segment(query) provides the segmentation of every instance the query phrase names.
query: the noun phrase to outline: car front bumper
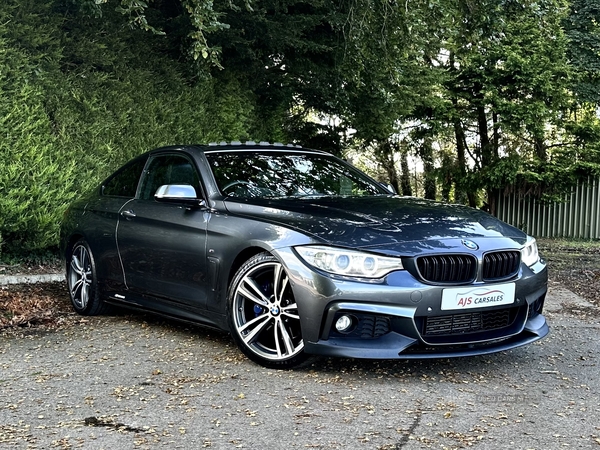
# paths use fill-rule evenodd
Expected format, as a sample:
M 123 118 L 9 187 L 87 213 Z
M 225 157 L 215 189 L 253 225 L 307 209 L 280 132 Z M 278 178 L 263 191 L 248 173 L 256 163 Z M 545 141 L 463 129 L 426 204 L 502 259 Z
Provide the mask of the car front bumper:
M 428 345 L 418 339 L 410 337 L 395 331 L 391 331 L 380 337 L 369 340 L 357 338 L 343 338 L 335 337 L 327 339 L 320 339 L 316 342 L 305 342 L 305 352 L 327 356 L 378 359 L 428 359 L 483 355 L 511 349 L 532 343 L 542 338 L 548 334 L 549 328 L 543 315 L 538 314 L 534 317 L 526 321 L 524 326 L 520 332 L 512 336 L 486 341 L 463 343 L 457 343 L 453 345 Z
M 371 359 L 426 359 L 481 355 L 507 350 L 537 341 L 548 334 L 549 328 L 542 313 L 547 287 L 547 272 L 545 263 L 540 262 L 532 268 L 522 265 L 516 278 L 506 282 L 515 284 L 515 302 L 510 305 L 484 307 L 462 311 L 445 311 L 441 309 L 442 291 L 449 286 L 425 285 L 406 271 L 397 271 L 376 282 L 341 279 L 317 272 L 303 263 L 291 249 L 279 250 L 279 256 L 286 265 L 298 306 L 306 352 L 319 355 Z M 355 325 L 350 332 L 339 333 L 335 327 L 335 323 L 342 314 L 350 317 Z

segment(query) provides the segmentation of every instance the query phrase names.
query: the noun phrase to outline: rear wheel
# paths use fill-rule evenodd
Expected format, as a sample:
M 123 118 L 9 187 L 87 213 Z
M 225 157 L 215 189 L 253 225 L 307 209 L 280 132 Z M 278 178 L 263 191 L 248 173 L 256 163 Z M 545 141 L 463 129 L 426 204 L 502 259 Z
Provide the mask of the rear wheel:
M 106 311 L 107 305 L 101 300 L 97 282 L 95 262 L 90 248 L 85 240 L 79 240 L 74 244 L 69 253 L 69 259 L 67 263 L 67 280 L 70 298 L 74 309 L 78 313 L 82 315 L 95 315 L 100 314 Z
M 237 272 L 229 289 L 228 300 L 230 328 L 235 341 L 245 355 L 254 361 L 266 367 L 279 368 L 287 368 L 296 366 L 306 360 L 297 305 L 291 287 L 289 278 L 283 266 L 275 257 L 268 253 L 261 253 L 249 259 Z

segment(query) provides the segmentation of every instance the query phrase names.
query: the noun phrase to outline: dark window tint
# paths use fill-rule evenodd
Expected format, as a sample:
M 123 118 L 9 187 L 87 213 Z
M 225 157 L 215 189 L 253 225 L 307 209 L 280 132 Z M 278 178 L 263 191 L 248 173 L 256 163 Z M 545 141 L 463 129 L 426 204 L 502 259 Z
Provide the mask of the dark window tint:
M 325 155 L 294 153 L 215 152 L 206 154 L 221 193 L 233 197 L 289 197 L 342 196 L 367 196 L 389 193 L 372 181 L 359 171 L 337 159 Z
M 103 186 L 102 194 L 108 196 L 112 196 L 127 197 L 131 198 L 135 197 L 140 176 L 145 165 L 146 159 L 144 158 L 132 162 L 127 165 L 110 178 L 107 181 Z
M 199 177 L 195 168 L 189 159 L 180 155 L 163 155 L 152 159 L 145 173 L 142 183 L 140 195 L 140 199 L 153 199 L 155 193 L 160 186 L 172 184 L 183 185 L 190 185 L 194 187 L 199 197 L 200 187 Z

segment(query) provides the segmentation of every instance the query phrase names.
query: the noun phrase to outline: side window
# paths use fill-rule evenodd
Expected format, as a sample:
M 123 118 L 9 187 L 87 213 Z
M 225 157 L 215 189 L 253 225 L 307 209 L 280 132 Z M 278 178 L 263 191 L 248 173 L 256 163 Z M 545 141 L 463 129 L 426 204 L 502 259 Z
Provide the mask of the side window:
M 102 188 L 102 195 L 109 196 L 127 197 L 131 198 L 135 197 L 140 176 L 147 160 L 144 158 L 132 162 L 119 171 L 105 182 Z
M 198 174 L 194 166 L 188 158 L 180 155 L 164 155 L 153 158 L 150 162 L 147 169 L 144 174 L 141 187 L 140 198 L 147 200 L 153 199 L 156 191 L 160 186 L 169 184 L 192 185 L 196 190 L 197 196 L 200 196 L 200 183 Z

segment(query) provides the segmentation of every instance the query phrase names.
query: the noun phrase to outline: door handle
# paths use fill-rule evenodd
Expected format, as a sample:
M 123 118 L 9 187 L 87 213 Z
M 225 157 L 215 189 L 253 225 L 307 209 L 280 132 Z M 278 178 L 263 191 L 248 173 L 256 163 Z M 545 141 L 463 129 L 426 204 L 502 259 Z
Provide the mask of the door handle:
M 126 210 L 122 212 L 121 211 L 121 215 L 127 219 L 131 219 L 136 217 L 136 214 L 131 210 Z

